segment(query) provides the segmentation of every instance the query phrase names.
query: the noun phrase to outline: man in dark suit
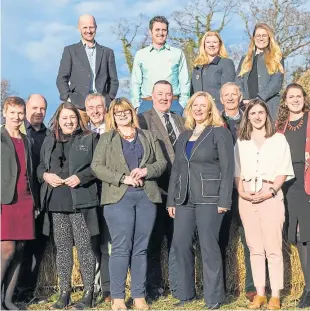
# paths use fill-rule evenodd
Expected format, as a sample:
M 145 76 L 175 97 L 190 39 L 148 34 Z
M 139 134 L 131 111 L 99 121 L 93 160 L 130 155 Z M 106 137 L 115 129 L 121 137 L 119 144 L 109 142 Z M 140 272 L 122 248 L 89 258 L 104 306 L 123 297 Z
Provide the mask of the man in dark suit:
M 81 42 L 65 47 L 60 64 L 59 70 L 56 83 L 60 94 L 60 99 L 64 101 L 70 101 L 78 108 L 85 125 L 88 123 L 88 118 L 85 112 L 85 100 L 87 95 L 91 93 L 100 93 L 105 97 L 107 108 L 111 101 L 116 96 L 119 84 L 117 74 L 114 53 L 112 49 L 99 45 L 95 40 L 97 25 L 94 17 L 90 15 L 83 15 L 79 18 L 78 27 L 81 34 Z
M 158 179 L 158 184 L 162 192 L 162 203 L 158 205 L 157 216 L 152 235 L 150 241 L 148 251 L 148 263 L 147 284 L 148 298 L 155 299 L 164 293 L 161 269 L 161 248 L 165 235 L 167 240 L 169 257 L 169 274 L 170 288 L 173 295 L 175 295 L 176 289 L 176 275 L 174 253 L 171 248 L 171 244 L 173 232 L 173 220 L 169 216 L 166 209 L 166 204 L 170 173 L 174 159 L 174 145 L 180 133 L 185 130 L 183 118 L 170 110 L 172 104 L 173 96 L 172 86 L 168 81 L 160 80 L 154 84 L 152 95 L 153 103 L 153 108 L 145 113 L 138 115 L 140 127 L 151 131 L 153 135 L 157 137 L 159 141 L 168 164 L 165 173 Z

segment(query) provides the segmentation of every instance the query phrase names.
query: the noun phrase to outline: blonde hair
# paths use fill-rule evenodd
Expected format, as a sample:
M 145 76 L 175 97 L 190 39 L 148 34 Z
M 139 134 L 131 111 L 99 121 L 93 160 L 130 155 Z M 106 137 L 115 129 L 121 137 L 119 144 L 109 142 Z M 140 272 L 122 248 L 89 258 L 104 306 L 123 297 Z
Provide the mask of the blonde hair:
M 112 101 L 110 105 L 109 110 L 106 116 L 106 132 L 108 131 L 117 129 L 117 125 L 115 121 L 114 114 L 115 112 L 120 111 L 130 110 L 131 111 L 132 119 L 132 125 L 137 128 L 139 128 L 139 124 L 137 115 L 135 110 L 130 102 L 127 98 L 121 97 L 122 98 L 117 98 Z
M 26 106 L 25 102 L 22 98 L 15 96 L 10 96 L 5 99 L 3 105 L 3 112 L 6 112 L 9 106 L 19 106 L 24 108 L 24 112 L 26 110 Z
M 243 76 L 243 75 L 251 70 L 253 65 L 253 56 L 255 53 L 256 48 L 254 38 L 255 34 L 258 29 L 263 29 L 267 31 L 269 38 L 269 43 L 264 55 L 265 63 L 267 70 L 270 75 L 275 73 L 279 71 L 284 74 L 284 69 L 281 63 L 283 56 L 279 46 L 275 39 L 273 31 L 267 24 L 263 23 L 259 23 L 255 25 L 253 34 L 249 46 L 248 51 L 243 61 L 239 75 L 239 77 Z
M 206 119 L 203 123 L 203 126 L 207 127 L 208 126 L 223 126 L 224 124 L 219 112 L 216 106 L 212 97 L 209 93 L 201 91 L 197 92 L 193 95 L 192 95 L 187 104 L 184 111 L 185 121 L 185 128 L 193 130 L 195 128 L 196 124 L 192 114 L 192 107 L 195 101 L 198 97 L 205 97 L 207 100 L 209 113 Z
M 218 39 L 220 44 L 219 55 L 220 57 L 224 58 L 228 58 L 228 54 L 226 50 L 225 46 L 218 32 L 213 31 L 209 31 L 205 33 L 200 42 L 199 53 L 196 59 L 194 60 L 193 65 L 195 67 L 199 65 L 203 65 L 211 63 L 208 55 L 205 50 L 205 41 L 207 37 L 212 36 L 216 36 Z

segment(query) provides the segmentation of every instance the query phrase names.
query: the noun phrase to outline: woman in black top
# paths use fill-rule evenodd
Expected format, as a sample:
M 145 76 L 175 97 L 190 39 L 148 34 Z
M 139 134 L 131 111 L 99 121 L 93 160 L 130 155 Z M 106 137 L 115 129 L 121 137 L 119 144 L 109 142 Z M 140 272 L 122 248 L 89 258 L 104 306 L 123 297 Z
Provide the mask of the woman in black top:
M 259 98 L 267 103 L 271 116 L 275 121 L 277 114 L 277 112 L 280 101 L 280 97 L 279 92 L 281 91 L 284 74 L 284 64 L 281 51 L 279 46 L 275 40 L 274 34 L 272 30 L 267 24 L 259 23 L 255 27 L 247 53 L 241 60 L 238 67 L 236 81 L 240 87 L 243 94 L 243 103 L 248 104 L 251 99 Z
M 99 234 L 99 230 L 96 209 L 98 202 L 96 179 L 90 167 L 95 147 L 98 139 L 97 134 L 86 130 L 83 126 L 77 109 L 69 101 L 60 105 L 56 112 L 52 128 L 52 134 L 46 137 L 41 150 L 40 163 L 37 172 L 39 180 L 43 183 L 41 189 L 41 206 L 45 208 L 46 214 L 44 225 L 44 234 L 49 234 L 49 218 L 51 218 L 54 238 L 57 251 L 56 260 L 57 269 L 60 281 L 60 296 L 58 300 L 51 308 L 56 309 L 62 309 L 68 306 L 70 302 L 71 284 L 71 278 L 73 263 L 72 247 L 74 243 L 77 248 L 84 287 L 84 297 L 72 308 L 81 309 L 92 307 L 94 279 L 95 275 L 95 259 L 91 245 L 91 236 Z
M 310 226 L 309 222 L 310 218 L 310 173 L 309 168 L 310 136 L 310 121 L 309 117 L 310 105 L 310 101 L 301 85 L 294 83 L 287 86 L 283 94 L 282 101 L 279 110 L 279 114 L 277 122 L 277 129 L 285 135 L 290 147 L 295 178 L 285 183 L 283 189 L 286 195 L 289 218 L 288 237 L 293 244 L 297 242 L 297 246 L 305 281 L 304 293 L 298 305 L 299 308 L 310 307 Z
M 194 260 L 192 246 L 197 227 L 203 260 L 204 296 L 208 309 L 218 309 L 224 300 L 223 266 L 219 244 L 219 234 L 224 214 L 231 206 L 231 198 L 232 194 L 234 165 L 233 144 L 232 137 L 228 129 L 224 128 L 222 120 L 210 94 L 203 92 L 198 92 L 191 97 L 185 109 L 185 126 L 188 130 L 182 133 L 177 140 L 175 150 L 175 159 L 173 165 L 169 184 L 167 204 L 169 214 L 174 220 L 173 247 L 175 252 L 178 271 L 177 282 L 177 296 L 180 300 L 177 306 L 182 306 L 187 302 L 193 300 L 195 296 Z
M 194 64 L 191 81 L 191 95 L 200 91 L 208 92 L 212 96 L 219 111 L 222 111 L 222 105 L 220 99 L 220 88 L 227 82 L 233 82 L 235 79 L 235 67 L 233 61 L 229 58 L 223 42 L 218 32 L 208 31 L 202 38 L 200 43 L 199 54 L 195 60 L 193 66 Z

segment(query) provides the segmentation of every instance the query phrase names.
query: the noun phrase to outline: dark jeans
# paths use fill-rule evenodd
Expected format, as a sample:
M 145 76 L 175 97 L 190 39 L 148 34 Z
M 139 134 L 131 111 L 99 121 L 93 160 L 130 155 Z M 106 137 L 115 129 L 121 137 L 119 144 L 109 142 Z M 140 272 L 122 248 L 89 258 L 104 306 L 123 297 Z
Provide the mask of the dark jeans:
M 117 203 L 104 206 L 104 215 L 111 235 L 112 245 L 111 255 L 109 264 L 111 283 L 110 289 L 112 298 L 125 298 L 125 287 L 128 269 L 130 266 L 131 274 L 131 294 L 132 298 L 141 298 L 146 296 L 145 290 L 147 267 L 147 250 L 150 238 L 156 217 L 156 205 L 150 201 L 144 191 L 135 191 L 133 192 L 127 191 L 122 199 Z
M 44 213 L 41 213 L 35 221 L 35 225 L 36 239 L 27 241 L 24 252 L 24 260 L 22 264 L 21 271 L 18 282 L 18 291 L 22 293 L 25 289 L 28 293 L 28 291 L 32 293 L 35 291 L 37 282 L 38 280 L 40 267 L 44 254 L 48 239 L 48 236 L 43 235 L 43 231 Z
M 204 295 L 205 301 L 210 305 L 218 303 L 222 303 L 225 297 L 224 291 L 222 259 L 219 244 L 219 233 L 223 217 L 223 214 L 219 214 L 216 205 L 206 204 L 193 204 L 189 201 L 186 205 L 176 207 L 176 214 L 174 223 L 173 246 L 175 250 L 177 266 L 177 297 L 181 300 L 189 300 L 195 298 L 195 270 L 194 261 L 193 244 L 196 228 L 198 232 L 202 258 L 203 263 Z
M 100 235 L 92 236 L 92 243 L 93 249 L 96 259 L 96 267 L 95 282 L 94 286 L 95 294 L 99 294 L 100 288 L 102 292 L 110 292 L 110 285 L 109 262 L 109 245 L 111 240 L 109 230 L 105 219 L 103 215 L 103 207 L 98 207 L 98 218 L 100 229 Z
M 153 101 L 151 100 L 143 100 L 142 98 L 142 101 L 138 109 L 138 114 L 143 113 L 152 109 L 153 107 Z M 180 105 L 178 100 L 176 99 L 175 98 L 172 102 L 171 108 L 170 110 L 182 116 L 184 108 Z
M 173 233 L 173 219 L 169 215 L 166 209 L 166 204 L 167 196 L 162 196 L 163 203 L 157 205 L 157 214 L 156 219 L 153 230 L 150 240 L 148 250 L 148 258 L 147 281 L 147 288 L 148 294 L 152 295 L 161 294 L 160 291 L 163 291 L 164 283 L 162 272 L 162 262 L 161 253 L 162 247 L 165 237 L 167 242 L 168 258 L 169 280 L 171 293 L 175 296 L 176 294 L 176 281 L 177 271 L 175 253 L 172 247 L 171 248 Z

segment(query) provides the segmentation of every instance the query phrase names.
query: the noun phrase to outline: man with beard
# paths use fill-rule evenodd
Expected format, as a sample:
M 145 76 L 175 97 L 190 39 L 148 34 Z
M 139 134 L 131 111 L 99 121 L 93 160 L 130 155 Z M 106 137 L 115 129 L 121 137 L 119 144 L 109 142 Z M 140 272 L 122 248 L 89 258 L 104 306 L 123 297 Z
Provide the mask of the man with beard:
M 169 217 L 166 207 L 167 195 L 171 169 L 174 158 L 174 145 L 179 135 L 185 130 L 183 118 L 170 110 L 172 105 L 173 97 L 172 85 L 167 80 L 160 80 L 154 84 L 152 93 L 153 105 L 152 109 L 142 114 L 138 114 L 140 127 L 151 131 L 159 141 L 168 164 L 166 170 L 157 181 L 162 193 L 162 203 L 157 205 L 157 216 L 151 238 L 149 243 L 148 252 L 147 283 L 147 294 L 149 299 L 153 300 L 162 295 L 164 291 L 163 287 L 164 283 L 162 275 L 161 258 L 161 250 L 164 239 L 166 236 L 169 259 L 169 277 L 170 289 L 173 296 L 176 297 L 176 279 L 177 273 L 175 263 L 175 255 L 171 246 L 173 231 L 173 219 Z
M 87 95 L 98 92 L 104 96 L 107 106 L 109 106 L 110 101 L 115 98 L 119 84 L 116 68 L 114 53 L 112 49 L 99 45 L 95 40 L 97 25 L 94 17 L 88 14 L 80 16 L 78 23 L 78 29 L 81 34 L 81 42 L 65 47 L 60 64 L 59 70 L 56 83 L 60 94 L 60 99 L 64 101 L 71 101 L 79 110 L 84 125 L 88 124 L 88 117 L 85 111 L 85 100 Z
M 166 42 L 168 34 L 169 21 L 163 16 L 156 16 L 149 22 L 149 33 L 152 39 L 151 45 L 138 51 L 135 56 L 131 78 L 132 102 L 133 106 L 138 109 L 139 114 L 152 109 L 152 90 L 155 83 L 160 80 L 165 80 L 171 83 L 173 90 L 173 97 L 171 111 L 181 115 L 189 97 L 190 89 L 190 83 L 186 59 L 182 50 L 171 46 Z
M 27 241 L 25 249 L 25 260 L 22 267 L 18 287 L 19 294 L 21 300 L 31 299 L 35 290 L 38 277 L 40 264 L 42 260 L 47 240 L 45 236 L 42 234 L 43 220 L 43 214 L 36 218 L 35 224 L 36 240 Z M 46 114 L 47 104 L 46 98 L 39 94 L 33 94 L 29 96 L 26 105 L 26 117 L 24 123 L 20 128 L 21 132 L 28 136 L 32 144 L 33 162 L 34 170 L 36 170 L 40 161 L 40 150 L 44 140 L 49 131 L 43 123 Z M 38 198 L 40 194 L 40 186 L 37 180 L 35 182 L 35 191 L 37 191 Z
M 101 206 L 98 207 L 98 217 L 100 228 L 100 236 L 96 236 L 92 237 L 93 250 L 96 257 L 96 271 L 94 289 L 94 295 L 98 297 L 101 287 L 101 298 L 98 303 L 106 302 L 107 303 L 111 302 L 110 289 L 109 260 L 109 252 L 110 234 L 105 220 L 103 216 L 103 211 Z M 106 110 L 105 99 L 100 93 L 95 93 L 87 95 L 85 102 L 86 113 L 90 120 L 89 124 L 89 128 L 100 135 L 105 132 L 105 118 Z M 101 192 L 101 183 L 99 180 L 97 184 L 98 188 L 98 195 L 100 198 Z

